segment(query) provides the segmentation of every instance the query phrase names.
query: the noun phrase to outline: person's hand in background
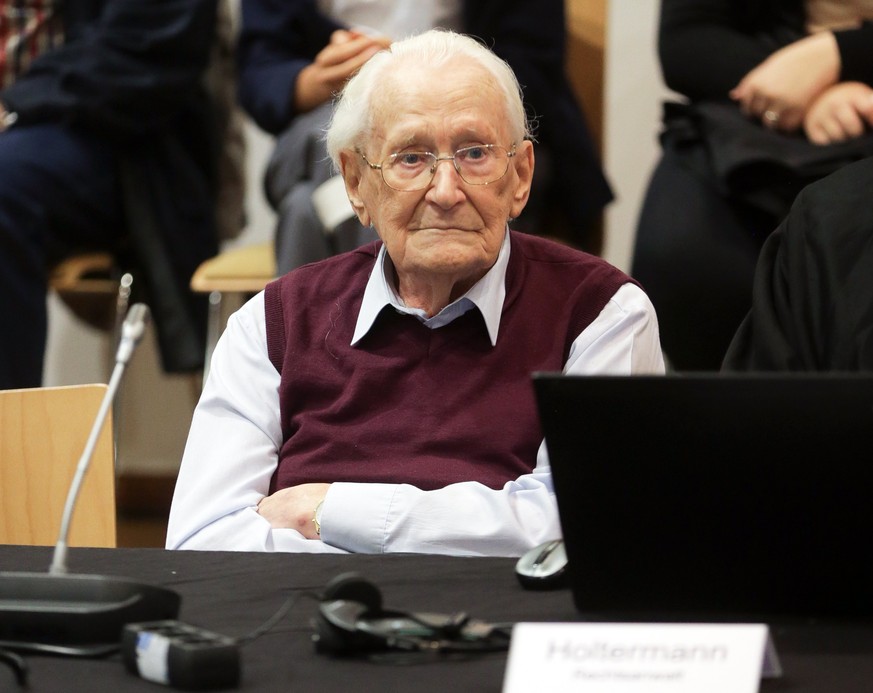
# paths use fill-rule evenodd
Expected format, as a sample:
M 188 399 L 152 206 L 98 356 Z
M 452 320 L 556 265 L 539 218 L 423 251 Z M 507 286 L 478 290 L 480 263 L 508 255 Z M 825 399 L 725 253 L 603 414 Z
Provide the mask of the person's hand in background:
M 389 47 L 392 40 L 383 36 L 374 36 L 357 31 L 338 30 L 332 33 L 330 43 L 317 54 L 314 62 L 302 69 L 295 83 L 294 101 L 297 112 L 306 112 L 328 101 L 361 66 L 378 51 Z
M 765 126 L 785 132 L 792 132 L 801 128 L 808 109 L 818 96 L 838 82 L 841 68 L 840 56 L 836 40 L 831 32 L 820 32 L 806 37 L 778 50 L 749 72 L 730 93 L 730 97 L 737 101 L 745 114 L 760 119 Z
M 859 137 L 873 127 L 873 88 L 861 82 L 845 82 L 833 86 L 826 90 L 812 103 L 804 119 L 803 128 L 809 140 L 816 144 L 822 145 L 840 142 Z

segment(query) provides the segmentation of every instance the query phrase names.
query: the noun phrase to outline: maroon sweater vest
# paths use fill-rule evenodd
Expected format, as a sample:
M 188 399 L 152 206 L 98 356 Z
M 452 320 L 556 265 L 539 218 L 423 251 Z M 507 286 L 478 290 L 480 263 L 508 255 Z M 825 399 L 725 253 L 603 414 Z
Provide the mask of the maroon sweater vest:
M 531 381 L 532 371 L 561 371 L 573 340 L 597 317 L 612 295 L 629 277 L 602 260 L 538 237 L 512 232 L 505 296 L 497 343 L 492 347 L 481 313 L 475 308 L 442 328 L 428 329 L 416 318 L 384 307 L 370 332 L 354 348 L 350 344 L 366 284 L 380 244 L 376 243 L 296 270 L 272 282 L 265 290 L 266 327 L 269 358 L 281 375 L 279 394 L 283 441 L 270 491 L 306 482 L 369 482 L 408 483 L 427 491 L 470 479 L 495 489 L 533 469 L 542 437 Z

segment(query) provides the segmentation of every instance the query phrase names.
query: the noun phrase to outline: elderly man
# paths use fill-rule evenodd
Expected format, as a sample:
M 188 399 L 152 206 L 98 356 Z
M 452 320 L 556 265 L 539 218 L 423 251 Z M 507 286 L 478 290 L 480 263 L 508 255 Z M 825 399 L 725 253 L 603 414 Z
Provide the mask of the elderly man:
M 328 150 L 343 176 L 351 204 L 362 224 L 373 225 L 381 241 L 285 274 L 234 315 L 215 352 L 210 374 L 194 417 L 176 489 L 167 536 L 168 548 L 304 551 L 417 552 L 511 556 L 561 533 L 530 378 L 535 370 L 598 373 L 664 372 L 656 318 L 647 296 L 629 277 L 600 259 L 535 236 L 508 231 L 507 221 L 521 213 L 529 193 L 535 163 L 518 84 L 509 66 L 472 38 L 436 29 L 398 43 L 373 57 L 344 88 L 327 135 Z

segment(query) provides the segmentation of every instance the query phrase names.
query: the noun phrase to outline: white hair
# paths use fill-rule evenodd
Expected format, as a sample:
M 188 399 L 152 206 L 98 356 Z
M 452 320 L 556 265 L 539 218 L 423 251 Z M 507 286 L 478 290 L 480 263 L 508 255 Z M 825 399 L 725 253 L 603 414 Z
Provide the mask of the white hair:
M 358 148 L 372 132 L 373 121 L 372 101 L 381 81 L 393 73 L 401 63 L 429 66 L 441 66 L 460 57 L 465 57 L 478 63 L 492 75 L 504 96 L 511 137 L 517 142 L 531 135 L 530 126 L 524 110 L 522 91 L 515 74 L 507 63 L 474 38 L 447 30 L 435 29 L 392 43 L 390 49 L 381 51 L 369 59 L 345 86 L 336 103 L 325 137 L 328 153 L 338 170 L 340 151 Z

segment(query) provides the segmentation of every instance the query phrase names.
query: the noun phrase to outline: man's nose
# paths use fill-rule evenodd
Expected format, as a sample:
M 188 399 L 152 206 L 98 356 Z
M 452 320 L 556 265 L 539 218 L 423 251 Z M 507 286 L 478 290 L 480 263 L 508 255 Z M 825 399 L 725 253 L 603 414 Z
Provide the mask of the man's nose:
M 445 208 L 449 208 L 462 201 L 465 196 L 462 186 L 463 180 L 450 157 L 442 157 L 436 161 L 434 176 L 428 189 L 427 196 L 430 201 Z M 445 162 L 452 162 L 451 166 L 439 166 Z
M 436 157 L 433 166 L 433 172 L 432 185 L 439 185 L 442 179 L 447 179 L 455 185 L 463 181 L 457 167 L 453 156 Z M 450 163 L 450 166 L 440 166 L 441 163 Z

